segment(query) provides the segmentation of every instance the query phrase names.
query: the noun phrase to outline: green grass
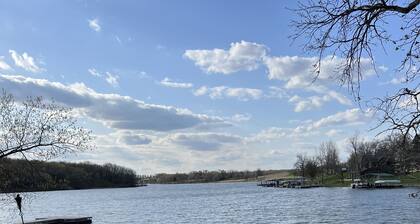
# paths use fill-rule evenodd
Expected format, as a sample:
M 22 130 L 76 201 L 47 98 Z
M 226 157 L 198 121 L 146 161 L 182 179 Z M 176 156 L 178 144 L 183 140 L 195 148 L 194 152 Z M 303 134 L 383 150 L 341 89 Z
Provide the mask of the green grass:
M 317 178 L 316 181 L 320 183 L 322 185 L 328 187 L 345 187 L 350 186 L 351 180 L 345 179 L 344 178 L 344 183 L 341 176 L 342 175 L 332 175 L 328 176 L 325 176 L 323 180 L 323 183 L 321 177 Z
M 328 187 L 346 187 L 350 186 L 351 182 L 351 179 L 344 179 L 344 183 L 342 182 L 341 175 L 332 175 L 324 177 L 324 181 L 322 185 Z M 419 186 L 420 188 L 420 172 L 416 172 L 411 174 L 400 176 L 395 177 L 399 178 L 404 186 Z M 319 182 L 320 183 L 321 183 L 321 179 L 320 177 L 315 180 Z
M 406 186 L 420 186 L 420 172 L 417 172 L 403 176 L 400 176 L 400 179 L 403 185 Z
M 321 177 L 317 177 L 313 182 L 312 180 L 312 184 L 319 184 L 326 187 L 349 187 L 352 181 L 347 177 L 345 175 L 344 184 L 342 180 L 341 174 L 336 174 L 338 175 L 334 175 L 324 176 L 323 184 L 322 182 L 321 184 Z M 404 186 L 419 186 L 420 188 L 420 172 L 417 172 L 402 176 L 400 176 L 396 177 L 399 178 Z M 293 174 L 291 171 L 287 170 L 288 171 L 283 171 L 276 173 L 264 176 L 262 176 L 257 179 L 258 181 L 263 180 L 281 178 L 294 178 Z

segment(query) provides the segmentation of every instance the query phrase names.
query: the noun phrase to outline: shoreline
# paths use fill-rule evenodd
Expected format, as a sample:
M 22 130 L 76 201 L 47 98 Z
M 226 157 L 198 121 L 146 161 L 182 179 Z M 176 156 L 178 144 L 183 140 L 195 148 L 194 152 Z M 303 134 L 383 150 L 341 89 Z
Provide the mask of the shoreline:
M 10 194 L 25 193 L 29 193 L 46 192 L 63 191 L 68 191 L 85 190 L 93 190 L 106 189 L 110 189 L 127 188 L 132 188 L 143 187 L 141 186 L 116 186 L 114 187 L 95 187 L 89 188 L 71 189 L 60 189 L 42 190 L 33 190 L 23 191 L 5 192 L 0 192 L 0 194 Z

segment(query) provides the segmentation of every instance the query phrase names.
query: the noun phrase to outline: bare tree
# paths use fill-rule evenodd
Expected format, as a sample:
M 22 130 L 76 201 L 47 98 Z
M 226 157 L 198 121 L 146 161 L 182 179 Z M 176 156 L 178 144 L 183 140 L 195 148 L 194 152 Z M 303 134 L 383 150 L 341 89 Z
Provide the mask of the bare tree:
M 327 151 L 327 147 L 326 147 L 324 142 L 321 144 L 318 149 L 316 158 L 319 165 L 319 167 L 321 175 L 321 183 L 324 183 L 324 175 L 326 168 Z
M 339 68 L 339 78 L 343 84 L 347 84 L 357 102 L 361 102 L 360 91 L 360 82 L 363 78 L 362 60 L 369 59 L 375 64 L 374 56 L 376 48 L 380 47 L 384 50 L 390 49 L 397 51 L 396 55 L 401 55 L 401 63 L 395 70 L 395 74 L 405 74 L 404 79 L 406 85 L 396 93 L 378 98 L 373 107 L 381 114 L 381 120 L 378 126 L 386 126 L 385 131 L 400 132 L 406 136 L 419 134 L 420 110 L 419 104 L 420 92 L 420 86 L 418 79 L 420 68 L 419 64 L 420 56 L 420 21 L 419 8 L 420 0 L 399 1 L 395 0 L 306 0 L 304 3 L 300 2 L 295 10 L 299 19 L 291 22 L 296 31 L 292 38 L 304 37 L 308 40 L 304 46 L 306 50 L 317 52 L 319 61 L 315 64 L 315 72 L 319 74 L 323 57 L 327 54 L 344 58 L 344 62 Z M 387 23 L 391 21 L 401 24 L 399 31 L 391 33 L 392 26 Z
M 91 132 L 79 126 L 70 108 L 63 107 L 51 102 L 44 102 L 41 97 L 35 98 L 28 98 L 26 101 L 20 102 L 15 101 L 12 95 L 3 92 L 0 98 L 0 159 L 12 156 L 20 156 L 27 159 L 27 156 L 35 156 L 41 158 L 49 159 L 65 153 L 91 149 L 90 143 L 92 139 Z
M 310 178 L 314 178 L 318 175 L 319 171 L 319 165 L 317 159 L 314 157 L 312 158 L 307 159 L 305 167 L 306 172 L 305 172 Z
M 361 142 L 357 134 L 356 134 L 348 140 L 351 146 L 351 153 L 349 161 L 350 162 L 350 166 L 352 170 L 352 178 L 354 178 L 354 175 L 360 175 L 361 169 L 361 157 L 360 146 Z
M 305 175 L 305 169 L 308 159 L 308 157 L 306 155 L 302 154 L 298 154 L 296 159 L 297 159 L 294 166 L 297 174 L 302 176 L 303 178 Z
M 335 143 L 331 141 L 329 141 L 324 143 L 324 147 L 326 148 L 326 160 L 325 158 L 326 164 L 326 169 L 328 174 L 335 174 L 339 166 L 340 161 L 339 160 L 338 151 L 337 147 Z

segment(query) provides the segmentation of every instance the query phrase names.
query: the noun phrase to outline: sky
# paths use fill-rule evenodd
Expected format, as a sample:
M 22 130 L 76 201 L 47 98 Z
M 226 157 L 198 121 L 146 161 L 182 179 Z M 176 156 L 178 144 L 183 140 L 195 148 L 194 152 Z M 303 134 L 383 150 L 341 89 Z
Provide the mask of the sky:
M 337 82 L 337 67 L 344 59 L 325 55 L 322 71 L 314 83 L 313 65 L 316 60 L 316 54 L 301 49 L 306 39 L 290 40 L 295 28 L 289 24 L 296 16 L 292 9 L 296 7 L 295 1 L 223 1 L 219 0 L 197 1 L 190 0 L 176 1 L 62 1 L 5 1 L 1 0 L 0 7 L 0 86 L 20 100 L 28 96 L 41 96 L 73 108 L 78 114 L 80 123 L 94 132 L 96 150 L 66 156 L 58 160 L 104 163 L 110 162 L 129 167 L 142 174 L 185 172 L 196 170 L 243 170 L 292 168 L 297 153 L 314 155 L 321 141 L 336 141 L 342 161 L 349 154 L 348 138 L 357 133 L 365 138 L 374 138 L 379 129 L 371 130 L 376 124 L 375 112 L 367 106 L 359 107 L 346 87 Z M 399 63 L 390 55 L 379 51 L 375 56 L 376 69 L 369 58 L 362 60 L 363 80 L 361 94 L 365 100 L 386 94 L 399 86 L 401 81 L 392 71 Z

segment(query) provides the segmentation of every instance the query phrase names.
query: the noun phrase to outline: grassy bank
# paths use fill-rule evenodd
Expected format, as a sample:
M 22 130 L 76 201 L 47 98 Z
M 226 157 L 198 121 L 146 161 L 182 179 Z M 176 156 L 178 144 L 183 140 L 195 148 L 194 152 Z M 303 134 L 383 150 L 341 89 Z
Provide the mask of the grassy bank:
M 324 186 L 327 187 L 349 187 L 352 181 L 351 179 L 345 177 L 343 181 L 342 176 L 338 174 L 339 175 L 332 175 L 324 176 L 323 178 L 319 177 L 314 180 L 313 182 L 315 183 L 319 183 Z M 407 175 L 397 176 L 396 178 L 401 180 L 401 183 L 405 186 L 411 186 L 420 187 L 420 172 L 416 172 Z M 269 175 L 259 177 L 256 181 L 261 181 L 273 179 L 284 178 L 292 178 L 294 177 L 291 171 L 284 170 L 284 171 Z
M 346 187 L 350 185 L 352 181 L 350 180 L 352 179 L 344 179 L 344 183 L 340 175 L 335 175 L 333 176 L 329 176 L 324 179 L 324 183 L 323 185 L 327 187 Z M 416 172 L 411 174 L 406 175 L 396 176 L 396 179 L 400 179 L 403 186 L 413 186 L 420 187 L 420 172 Z

